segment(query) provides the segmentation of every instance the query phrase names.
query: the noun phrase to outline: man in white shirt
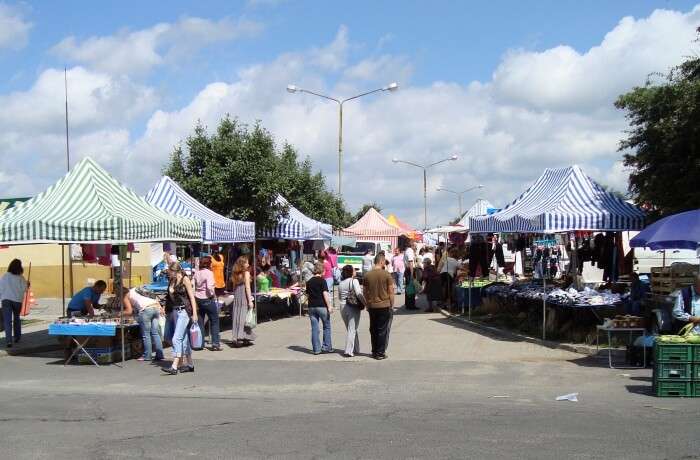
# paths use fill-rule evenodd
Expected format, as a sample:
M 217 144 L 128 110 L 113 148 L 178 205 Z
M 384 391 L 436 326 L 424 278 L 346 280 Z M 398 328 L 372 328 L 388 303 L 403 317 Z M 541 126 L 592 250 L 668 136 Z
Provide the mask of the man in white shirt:
M 404 252 L 404 259 L 405 265 L 406 267 L 410 267 L 411 269 L 415 268 L 416 247 L 416 243 L 415 242 L 408 246 Z

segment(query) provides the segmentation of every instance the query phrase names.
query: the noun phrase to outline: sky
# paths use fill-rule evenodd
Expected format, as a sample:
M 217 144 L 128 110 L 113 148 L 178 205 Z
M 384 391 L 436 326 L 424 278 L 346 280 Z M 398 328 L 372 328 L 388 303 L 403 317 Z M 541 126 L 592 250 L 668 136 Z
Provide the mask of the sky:
M 545 168 L 579 164 L 596 181 L 625 193 L 628 174 L 617 146 L 628 128 L 624 114 L 612 105 L 619 95 L 645 83 L 653 72 L 664 72 L 698 50 L 695 30 L 700 24 L 700 6 L 688 1 L 534 1 L 470 2 L 438 1 L 332 2 L 283 0 L 132 2 L 4 2 L 0 0 L 0 196 L 34 196 L 65 174 L 64 67 L 68 78 L 71 164 L 88 155 L 140 194 L 154 185 L 173 148 L 182 144 L 198 120 L 212 130 L 226 113 L 250 125 L 259 119 L 280 144 L 290 142 L 326 176 L 329 189 L 337 188 L 338 106 L 313 95 L 286 92 L 289 84 L 341 99 L 398 82 L 399 91 L 378 93 L 349 102 L 344 107 L 343 196 L 351 211 L 372 200 L 417 228 L 423 227 L 422 173 L 418 168 L 391 162 L 395 158 L 426 165 L 457 154 L 458 159 L 428 169 L 428 226 L 446 223 L 459 214 L 457 196 L 436 190 L 440 187 L 461 191 L 482 183 L 484 188 L 464 194 L 464 209 L 480 197 L 500 208 L 532 184 Z

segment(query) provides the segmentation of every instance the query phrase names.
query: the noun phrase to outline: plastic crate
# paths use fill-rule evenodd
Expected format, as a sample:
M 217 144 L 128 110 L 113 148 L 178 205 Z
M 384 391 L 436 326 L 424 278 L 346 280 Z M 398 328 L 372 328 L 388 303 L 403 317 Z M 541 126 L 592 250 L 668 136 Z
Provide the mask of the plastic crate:
M 700 382 L 692 382 L 692 387 L 691 385 L 692 391 L 692 396 L 695 397 L 700 397 Z
M 654 354 L 655 362 L 680 362 L 689 363 L 693 361 L 695 350 L 695 346 L 690 344 L 678 344 L 656 343 L 654 347 Z
M 654 379 L 667 380 L 671 379 L 674 380 L 686 380 L 688 381 L 693 379 L 694 372 L 694 365 L 690 363 L 674 362 L 656 362 L 654 369 Z
M 700 363 L 695 363 L 692 365 L 691 380 L 700 382 Z
M 692 347 L 692 353 L 693 357 L 692 358 L 693 362 L 698 363 L 700 363 L 700 345 L 698 344 L 694 344 L 690 346 Z
M 696 382 L 685 381 L 659 380 L 654 383 L 653 393 L 658 397 L 693 397 L 694 386 L 696 386 Z

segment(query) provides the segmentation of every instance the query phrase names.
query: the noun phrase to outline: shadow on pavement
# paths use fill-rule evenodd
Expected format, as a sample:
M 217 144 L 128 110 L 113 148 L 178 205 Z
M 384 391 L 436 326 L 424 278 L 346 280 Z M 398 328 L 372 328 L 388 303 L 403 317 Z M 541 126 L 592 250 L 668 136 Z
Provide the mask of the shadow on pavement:
M 430 321 L 454 327 L 460 329 L 472 332 L 481 336 L 489 338 L 496 341 L 509 342 L 527 342 L 527 340 L 515 336 L 489 331 L 481 327 L 475 326 L 452 319 L 448 318 L 431 318 Z M 546 346 L 548 345 L 544 344 L 542 345 Z
M 626 385 L 626 388 L 629 393 L 637 394 L 647 396 L 654 396 L 653 393 L 651 385 Z
M 312 350 L 308 348 L 300 346 L 292 345 L 293 346 L 289 346 L 286 348 L 292 351 L 313 355 L 313 350 Z

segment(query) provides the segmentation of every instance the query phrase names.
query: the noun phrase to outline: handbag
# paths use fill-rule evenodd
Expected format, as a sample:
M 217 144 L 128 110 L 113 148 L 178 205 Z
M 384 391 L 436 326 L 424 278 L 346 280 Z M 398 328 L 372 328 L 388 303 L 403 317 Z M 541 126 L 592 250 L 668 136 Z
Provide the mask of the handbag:
M 255 328 L 257 324 L 255 308 L 251 308 L 247 310 L 246 319 L 244 326 L 251 329 Z
M 201 331 L 199 326 L 197 322 L 193 322 L 189 330 L 190 347 L 194 350 L 201 350 L 203 347 L 203 339 Z
M 351 278 L 347 302 L 348 303 L 355 306 L 361 310 L 362 310 L 366 307 L 364 298 L 362 294 L 356 291 L 356 284 L 357 280 Z

